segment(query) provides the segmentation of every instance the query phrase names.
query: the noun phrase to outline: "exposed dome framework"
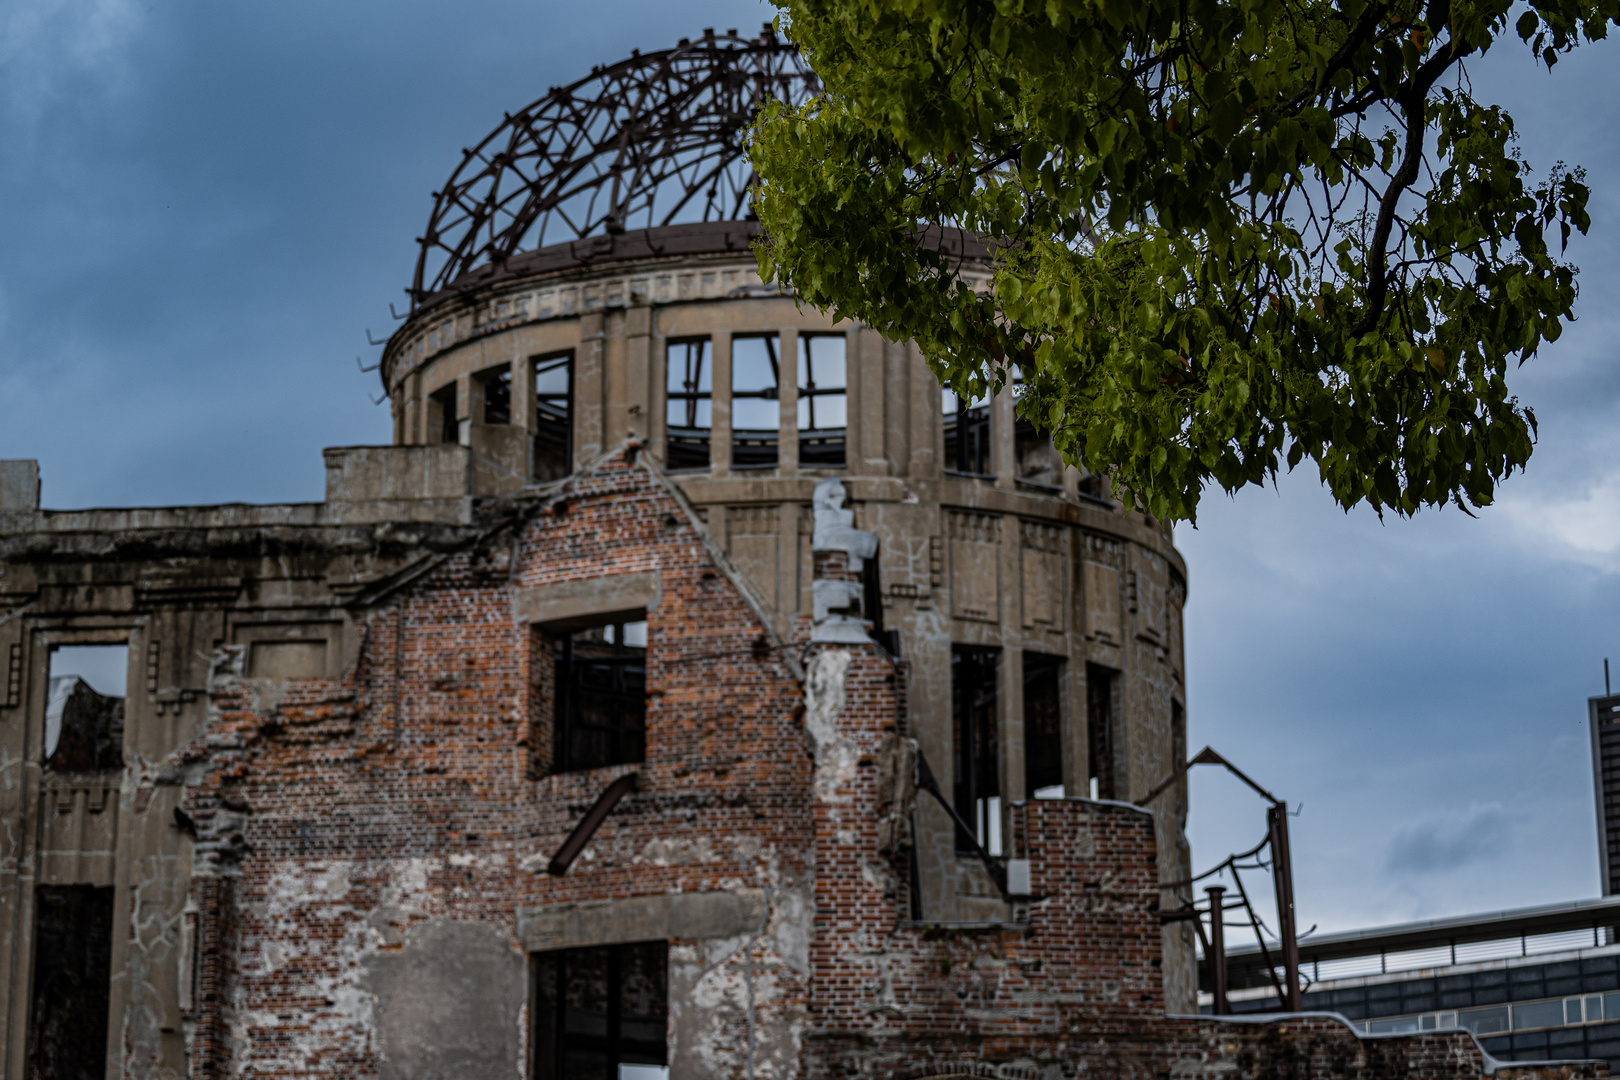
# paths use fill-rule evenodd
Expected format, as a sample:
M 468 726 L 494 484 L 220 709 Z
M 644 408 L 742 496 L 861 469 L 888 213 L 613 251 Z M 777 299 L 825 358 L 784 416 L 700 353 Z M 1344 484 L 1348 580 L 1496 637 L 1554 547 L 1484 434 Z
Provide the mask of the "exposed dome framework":
M 516 253 L 596 234 L 696 221 L 736 220 L 745 217 L 754 175 L 745 152 L 744 133 L 762 104 L 774 98 L 802 104 L 820 85 L 794 46 L 776 36 L 769 25 L 757 40 L 707 30 L 697 41 L 683 40 L 674 49 L 632 56 L 550 93 L 506 119 L 475 148 L 464 151 L 463 161 L 436 197 L 410 289 L 413 310 L 469 272 L 486 265 L 498 269 Z

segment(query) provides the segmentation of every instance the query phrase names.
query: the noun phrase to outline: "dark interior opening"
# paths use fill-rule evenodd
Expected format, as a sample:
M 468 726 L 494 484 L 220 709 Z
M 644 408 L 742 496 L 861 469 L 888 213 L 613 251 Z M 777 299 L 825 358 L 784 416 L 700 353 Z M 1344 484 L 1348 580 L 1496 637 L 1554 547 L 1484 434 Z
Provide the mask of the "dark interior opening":
M 571 474 L 572 362 L 572 353 L 537 358 L 534 362 L 534 378 L 536 406 L 533 463 L 534 479 L 545 482 L 561 479 Z
M 1025 792 L 1027 797 L 1061 797 L 1064 793 L 1061 681 L 1063 660 L 1057 657 L 1026 651 L 1023 655 L 1025 766 Z
M 1093 664 L 1087 664 L 1087 718 L 1090 768 L 1090 776 L 1097 798 L 1112 799 L 1120 797 L 1116 789 L 1115 764 L 1114 685 L 1116 674 L 1113 670 Z
M 976 836 L 970 837 L 957 828 L 957 849 L 966 852 L 974 850 L 974 839 L 994 856 L 1000 854 L 1000 800 L 996 686 L 998 651 L 990 648 L 959 646 L 952 650 L 953 749 L 955 758 L 954 801 L 958 814 L 975 828 Z
M 509 368 L 504 368 L 499 371 L 485 376 L 483 380 L 484 412 L 483 423 L 488 424 L 506 425 L 511 423 L 511 373 Z
M 82 885 L 42 885 L 35 888 L 34 977 L 28 1043 L 28 1079 L 35 1080 L 100 1080 L 106 1070 L 114 889 Z
M 457 415 L 457 401 L 456 384 L 452 382 L 430 395 L 429 399 L 434 405 L 438 414 L 439 428 L 439 442 L 444 443 L 460 443 L 460 430 Z
M 644 761 L 645 754 L 645 673 L 646 625 L 645 621 L 610 624 L 571 634 L 560 641 L 556 686 L 560 697 L 557 712 L 555 771 L 566 772 Z
M 991 426 L 989 401 L 969 403 L 947 388 L 943 396 L 944 466 L 947 471 L 975 476 L 991 476 Z
M 536 953 L 532 960 L 534 1016 L 534 1077 L 538 1080 L 618 1080 L 620 1064 L 667 1065 L 668 983 L 668 945 L 662 941 Z

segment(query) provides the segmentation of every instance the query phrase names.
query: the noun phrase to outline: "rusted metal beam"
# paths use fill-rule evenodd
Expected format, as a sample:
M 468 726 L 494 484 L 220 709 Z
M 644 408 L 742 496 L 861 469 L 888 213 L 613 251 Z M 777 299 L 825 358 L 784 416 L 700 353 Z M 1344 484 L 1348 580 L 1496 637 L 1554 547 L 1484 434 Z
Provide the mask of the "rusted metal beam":
M 547 872 L 555 877 L 563 875 L 587 845 L 599 827 L 625 795 L 638 790 L 639 780 L 637 773 L 631 772 L 620 777 L 608 786 L 586 814 L 548 864 Z

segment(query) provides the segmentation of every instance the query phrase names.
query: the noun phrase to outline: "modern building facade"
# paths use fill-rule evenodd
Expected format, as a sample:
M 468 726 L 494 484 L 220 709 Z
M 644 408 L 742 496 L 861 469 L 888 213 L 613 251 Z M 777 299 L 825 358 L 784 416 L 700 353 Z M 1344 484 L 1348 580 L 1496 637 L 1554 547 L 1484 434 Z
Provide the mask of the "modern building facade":
M 1310 937 L 1300 942 L 1305 1009 L 1338 1013 L 1369 1034 L 1433 1031 L 1458 1028 L 1476 1035 L 1485 1050 L 1501 1061 L 1597 1058 L 1620 1066 L 1620 949 L 1613 928 L 1620 924 L 1620 898 L 1605 898 Z M 1276 1012 L 1279 999 L 1257 947 L 1228 950 L 1229 996 L 1234 1015 Z M 1201 994 L 1201 1011 L 1210 1012 L 1210 996 Z

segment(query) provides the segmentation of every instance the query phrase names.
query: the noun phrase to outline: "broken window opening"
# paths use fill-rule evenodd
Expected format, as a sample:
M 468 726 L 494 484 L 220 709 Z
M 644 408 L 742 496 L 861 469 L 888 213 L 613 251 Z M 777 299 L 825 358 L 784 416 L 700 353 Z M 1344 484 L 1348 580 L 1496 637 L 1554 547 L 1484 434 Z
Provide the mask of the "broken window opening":
M 534 358 L 534 380 L 536 403 L 533 461 L 533 478 L 544 483 L 568 477 L 572 470 L 572 353 Z
M 731 466 L 738 469 L 775 467 L 778 463 L 781 419 L 780 389 L 779 340 L 778 335 L 735 337 L 732 342 L 732 378 L 731 395 L 732 441 Z
M 1116 785 L 1115 752 L 1116 748 L 1114 695 L 1117 672 L 1094 664 L 1087 664 L 1087 716 L 1091 798 L 1114 799 L 1121 797 Z
M 1030 798 L 1064 798 L 1061 679 L 1063 667 L 1063 658 L 1025 651 L 1023 655 L 1025 766 L 1025 790 Z
M 846 340 L 844 335 L 817 335 L 801 334 L 798 338 L 798 374 L 797 429 L 799 433 L 799 461 L 801 466 L 840 467 L 846 465 L 847 425 L 847 391 Z
M 976 477 L 989 477 L 991 473 L 991 423 L 988 397 L 968 402 L 946 387 L 942 395 L 944 438 L 944 467 L 947 472 Z
M 47 767 L 60 772 L 91 772 L 121 769 L 128 656 L 127 644 L 58 647 L 52 651 L 50 659 L 48 697 L 42 759 Z
M 618 1080 L 622 1077 L 655 1077 L 667 1063 L 668 989 L 668 943 L 660 941 L 535 953 L 532 960 L 534 1033 L 534 1077 L 538 1080 Z
M 991 856 L 1001 856 L 1001 800 L 1000 796 L 997 709 L 997 680 L 998 649 L 958 646 L 952 649 L 953 750 L 955 757 L 954 800 L 958 815 L 973 826 L 977 835 L 969 838 L 961 828 L 957 828 L 956 845 L 959 852 L 973 852 L 975 839 Z
M 437 412 L 437 429 L 440 443 L 456 444 L 460 443 L 460 425 L 457 416 L 457 399 L 456 384 L 452 382 L 429 395 L 430 409 Z M 430 429 L 434 426 L 430 417 Z
M 559 651 L 557 681 L 559 700 L 554 772 L 566 772 L 641 762 L 645 756 L 645 657 L 648 627 L 645 621 L 614 623 L 577 632 L 562 639 Z
M 507 425 L 511 423 L 511 372 L 509 367 L 504 367 L 495 372 L 487 374 L 482 377 L 484 403 L 483 423 L 491 425 Z
M 864 560 L 861 573 L 862 581 L 862 591 L 861 616 L 870 623 L 870 635 L 881 643 L 886 643 L 888 637 L 883 621 L 882 587 L 879 563 L 875 557 Z M 888 650 L 893 655 L 898 656 L 898 643 L 896 639 L 893 647 Z
M 1103 477 L 1099 474 L 1084 472 L 1079 479 L 1077 487 L 1079 494 L 1083 497 L 1113 506 Z
M 709 467 L 712 420 L 712 373 L 710 361 L 710 341 L 706 339 L 670 342 L 667 347 L 666 464 L 669 469 L 703 469 Z
M 27 1078 L 34 1080 L 105 1076 L 106 1071 L 114 902 L 114 888 L 82 885 L 39 885 L 35 889 L 33 993 L 29 1021 Z

